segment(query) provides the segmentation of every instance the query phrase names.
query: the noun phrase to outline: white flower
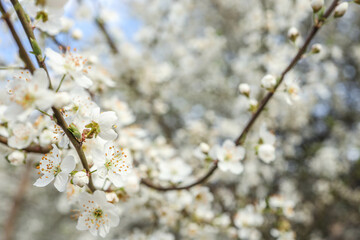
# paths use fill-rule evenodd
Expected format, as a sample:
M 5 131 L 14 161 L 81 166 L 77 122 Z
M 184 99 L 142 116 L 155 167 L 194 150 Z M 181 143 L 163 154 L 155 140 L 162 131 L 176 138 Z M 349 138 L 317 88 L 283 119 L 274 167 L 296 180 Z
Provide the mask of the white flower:
M 71 98 L 69 94 L 70 93 L 64 92 L 59 92 L 55 94 L 55 98 L 54 105 L 56 108 L 62 108 L 67 105 L 70 104 L 71 100 Z
M 10 126 L 11 131 L 12 129 L 12 134 L 10 138 L 8 140 L 8 145 L 13 148 L 20 149 L 22 149 L 28 147 L 34 139 L 36 135 L 36 131 L 33 127 L 29 122 L 25 123 L 17 123 L 13 125 Z
M 105 144 L 103 152 L 96 148 L 93 152 L 93 159 L 95 166 L 97 169 L 96 173 L 97 173 L 99 177 L 104 179 L 107 178 L 117 187 L 123 187 L 125 178 L 132 170 L 132 163 L 131 158 L 128 153 L 127 154 L 123 148 L 119 149 L 115 148 L 112 142 L 109 142 Z
M 38 167 L 40 172 L 38 173 L 43 175 L 34 183 L 34 186 L 39 187 L 43 187 L 47 185 L 55 179 L 54 185 L 58 191 L 62 192 L 65 191 L 67 182 L 69 178 L 69 174 L 74 170 L 75 166 L 75 161 L 74 157 L 70 155 L 61 160 L 59 150 L 55 144 L 52 144 L 53 148 L 49 155 L 45 154 L 42 158 Z
M 79 40 L 83 37 L 83 33 L 81 29 L 77 28 L 72 31 L 72 36 L 75 40 Z
M 97 133 L 102 139 L 107 140 L 112 140 L 116 139 L 117 135 L 118 134 L 114 131 L 113 127 L 115 128 L 116 127 L 116 123 L 118 119 L 115 112 L 111 111 L 104 112 L 100 113 L 100 109 L 99 107 L 95 107 L 92 112 L 91 117 L 91 123 L 85 126 L 85 127 L 90 128 L 95 131 L 96 137 Z
M 335 8 L 334 16 L 335 18 L 339 18 L 343 16 L 346 12 L 348 8 L 348 2 L 344 2 L 340 4 Z
M 250 92 L 250 87 L 249 85 L 245 83 L 241 83 L 239 86 L 239 92 L 244 95 L 247 96 L 249 96 Z
M 289 79 L 290 80 L 285 81 L 285 93 L 286 91 L 285 99 L 287 103 L 291 105 L 294 101 L 298 101 L 299 99 L 299 95 L 300 89 L 297 83 L 293 80 Z
M 88 184 L 89 182 L 89 178 L 86 173 L 87 172 L 82 171 L 78 171 L 73 177 L 72 182 L 73 184 L 78 186 L 81 187 L 82 187 Z
M 47 32 L 51 35 L 55 35 L 59 33 L 61 29 L 61 18 L 64 12 L 65 5 L 69 0 L 56 0 L 36 1 L 32 1 L 26 0 L 28 1 L 23 1 L 24 7 L 27 11 L 27 13 L 35 20 L 31 23 L 42 30 Z
M 7 159 L 12 165 L 17 166 L 23 164 L 25 159 L 25 154 L 23 152 L 19 151 L 15 151 L 13 152 L 7 156 Z
M 313 10 L 315 13 L 319 11 L 324 5 L 324 0 L 311 0 L 311 6 Z
M 182 182 L 185 178 L 189 176 L 193 169 L 180 158 L 175 158 L 175 159 L 167 161 L 161 161 L 159 164 L 159 168 L 160 172 L 159 175 L 159 179 L 176 183 Z
M 269 163 L 275 160 L 275 149 L 273 145 L 267 144 L 261 144 L 258 150 L 258 154 L 261 160 L 262 160 L 266 163 Z
M 113 109 L 111 110 L 115 111 L 119 119 L 119 124 L 122 126 L 128 125 L 134 122 L 135 121 L 135 117 L 131 110 L 126 102 L 121 101 L 115 97 L 110 98 L 112 99 L 105 98 L 103 104 L 104 108 Z
M 9 79 L 6 86 L 8 94 L 10 95 L 10 101 L 12 102 L 8 107 L 5 113 L 7 117 L 14 118 L 21 114 L 30 114 L 33 109 L 38 108 L 45 111 L 47 109 L 51 107 L 54 101 L 54 92 L 48 89 L 49 84 L 47 76 L 43 69 L 37 69 L 32 76 L 28 71 L 22 71 L 15 75 L 11 81 Z
M 261 144 L 258 149 L 258 155 L 262 161 L 263 160 L 265 163 L 269 163 L 275 160 L 275 146 L 274 148 L 275 141 L 276 139 L 274 135 L 268 131 L 265 124 L 263 124 L 260 129 L 260 134 Z
M 235 174 L 240 174 L 243 170 L 243 165 L 239 162 L 244 158 L 245 154 L 245 150 L 244 148 L 240 146 L 236 146 L 235 143 L 230 140 L 226 140 L 223 144 L 222 147 L 218 146 L 214 146 L 214 148 L 210 151 L 210 155 L 213 159 L 217 159 L 219 161 L 218 164 L 219 169 L 223 171 L 229 171 Z
M 234 218 L 234 221 L 235 225 L 239 228 L 256 227 L 262 225 L 262 224 L 264 220 L 262 215 L 259 209 L 252 205 L 248 205 L 243 209 L 239 210 L 236 214 Z
M 107 201 L 105 193 L 101 191 L 97 190 L 91 195 L 85 192 L 80 195 L 79 200 L 79 204 L 81 209 L 80 214 L 76 228 L 79 230 L 89 230 L 91 234 L 95 236 L 100 235 L 101 237 L 105 237 L 109 231 L 110 227 L 115 227 L 119 224 L 120 220 L 115 206 Z
M 267 74 L 269 75 L 265 75 L 261 80 L 261 84 L 265 89 L 270 90 L 274 88 L 277 82 L 276 78 L 274 76 Z
M 39 137 L 39 142 L 40 146 L 44 147 L 48 145 L 53 142 L 54 137 L 54 133 L 51 131 L 47 129 L 43 130 L 45 131 L 42 131 Z
M 287 35 L 290 40 L 294 42 L 294 40 L 295 42 L 298 36 L 299 36 L 299 32 L 297 28 L 293 27 L 291 27 L 288 31 Z
M 48 63 L 55 72 L 61 75 L 68 74 L 73 78 L 78 85 L 85 88 L 89 88 L 93 84 L 91 80 L 85 75 L 88 71 L 88 67 L 85 66 L 87 59 L 79 55 L 80 54 L 70 52 L 70 49 L 67 50 L 65 54 L 62 55 L 56 52 L 49 48 L 45 49 L 45 54 L 48 60 Z

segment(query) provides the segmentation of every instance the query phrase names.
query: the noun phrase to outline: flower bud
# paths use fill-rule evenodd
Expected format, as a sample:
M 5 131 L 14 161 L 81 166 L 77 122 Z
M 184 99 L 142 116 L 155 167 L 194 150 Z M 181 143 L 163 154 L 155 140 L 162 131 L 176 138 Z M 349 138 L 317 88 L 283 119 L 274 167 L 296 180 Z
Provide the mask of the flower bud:
M 66 92 L 59 92 L 55 94 L 55 98 L 54 105 L 56 108 L 61 108 L 67 105 L 71 102 L 71 98 L 69 94 Z
M 249 111 L 254 112 L 257 110 L 258 105 L 258 101 L 255 99 L 250 99 L 249 102 Z
M 72 37 L 76 40 L 80 40 L 83 36 L 83 32 L 79 29 L 74 29 L 72 33 Z
M 25 154 L 23 152 L 19 151 L 15 151 L 13 152 L 7 156 L 7 159 L 10 163 L 11 164 L 15 166 L 17 166 L 23 164 L 25 159 Z
M 200 144 L 200 149 L 203 153 L 207 153 L 211 150 L 210 149 L 209 145 L 203 142 Z
M 337 18 L 339 18 L 343 16 L 346 12 L 348 8 L 348 3 L 346 2 L 342 2 L 344 3 L 339 4 L 335 9 L 334 17 Z
M 249 97 L 250 91 L 250 86 L 248 84 L 244 83 L 243 83 L 239 85 L 239 92 L 244 95 L 248 97 Z
M 273 89 L 275 86 L 277 82 L 275 77 L 271 75 L 267 74 L 269 75 L 264 76 L 261 80 L 261 85 L 265 88 L 269 90 Z
M 72 183 L 77 186 L 82 187 L 88 184 L 89 183 L 89 179 L 86 173 L 87 172 L 81 171 L 78 172 L 74 174 L 76 175 L 73 176 Z
M 321 44 L 317 44 L 319 43 L 312 45 L 311 49 L 311 53 L 316 54 L 320 52 L 321 52 L 322 48 Z
M 311 0 L 311 6 L 314 12 L 315 13 L 316 13 L 320 10 L 321 10 L 324 5 L 324 0 Z
M 297 38 L 299 35 L 299 31 L 296 29 L 298 28 L 292 27 L 288 30 L 288 34 L 287 34 L 289 39 L 294 42 L 295 42 Z

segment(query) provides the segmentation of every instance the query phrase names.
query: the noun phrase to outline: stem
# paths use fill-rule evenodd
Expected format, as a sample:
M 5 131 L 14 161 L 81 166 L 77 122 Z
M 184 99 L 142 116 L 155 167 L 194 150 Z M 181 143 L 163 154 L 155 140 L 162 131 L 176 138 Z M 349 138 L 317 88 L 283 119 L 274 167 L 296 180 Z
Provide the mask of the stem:
M 6 12 L 6 11 L 1 1 L 1 0 L 0 1 L 0 10 L 2 14 L 2 17 L 6 23 L 15 41 L 19 48 L 19 55 L 25 64 L 27 69 L 32 73 L 35 71 L 35 67 L 32 62 L 20 39 L 10 19 L 10 14 Z
M 32 26 L 30 24 L 29 19 L 23 8 L 19 2 L 18 0 L 10 0 L 24 29 L 30 43 L 34 52 L 36 52 L 36 49 L 38 45 L 36 41 L 36 38 L 34 34 Z M 48 72 L 47 67 L 43 58 L 41 54 L 35 54 L 36 58 L 39 65 L 42 68 L 46 71 L 48 78 L 49 84 L 49 88 L 52 89 L 52 86 L 50 76 Z
M 238 138 L 234 141 L 237 146 L 242 145 L 245 141 L 247 133 L 248 133 L 253 125 L 264 109 L 266 105 L 272 97 L 282 82 L 287 73 L 296 65 L 306 51 L 308 46 L 318 31 L 323 25 L 325 21 L 330 15 L 338 4 L 339 0 L 334 0 L 323 16 L 323 18 L 314 24 L 304 44 L 298 51 L 294 58 L 282 73 L 273 91 L 269 92 L 264 98 L 261 102 L 255 113 L 252 116 Z M 202 177 L 193 183 L 182 187 L 163 187 L 156 185 L 145 179 L 141 179 L 141 183 L 147 186 L 156 190 L 161 191 L 179 190 L 188 189 L 204 182 L 214 173 L 217 168 L 217 161 L 215 161 L 213 167 Z
M 214 164 L 204 176 L 200 178 L 196 181 L 190 184 L 184 186 L 178 187 L 177 186 L 171 187 L 164 187 L 151 183 L 149 180 L 145 179 L 141 179 L 141 183 L 153 189 L 160 191 L 165 191 L 180 190 L 189 189 L 204 182 L 214 173 L 217 168 L 217 161 L 214 161 Z
M 23 149 L 19 149 L 28 152 L 36 153 L 40 153 L 45 154 L 49 152 L 52 148 L 51 146 L 43 147 L 42 147 L 39 145 L 32 145 Z M 0 143 L 7 145 L 8 141 L 8 139 L 6 137 L 0 136 Z
M 66 74 L 64 74 L 55 92 L 57 93 L 59 90 L 62 84 L 64 79 L 65 79 Z
M 108 32 L 106 28 L 103 20 L 98 17 L 95 20 L 96 24 L 97 24 L 101 31 L 104 35 L 113 53 L 114 54 L 120 53 L 115 43 Z
M 93 192 L 96 190 L 93 184 L 90 169 L 85 155 L 82 149 L 82 143 L 77 140 L 68 129 L 68 126 L 60 111 L 54 107 L 52 107 L 54 114 L 55 119 L 56 117 L 57 123 L 62 129 L 70 140 L 76 151 L 81 161 L 83 166 L 89 175 L 89 183 L 88 185 L 89 189 Z

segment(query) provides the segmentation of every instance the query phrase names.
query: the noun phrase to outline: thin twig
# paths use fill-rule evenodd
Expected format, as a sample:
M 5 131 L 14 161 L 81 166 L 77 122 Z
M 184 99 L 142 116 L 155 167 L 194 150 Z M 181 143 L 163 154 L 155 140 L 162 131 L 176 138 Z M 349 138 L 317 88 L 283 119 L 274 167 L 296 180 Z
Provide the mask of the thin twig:
M 0 10 L 2 14 L 2 17 L 6 23 L 16 43 L 19 48 L 19 53 L 20 57 L 24 62 L 26 64 L 26 68 L 32 73 L 35 71 L 35 67 L 32 62 L 20 39 L 10 19 L 10 14 L 6 12 L 6 11 L 1 1 L 0 2 Z
M 113 53 L 114 54 L 120 53 L 114 41 L 108 32 L 106 28 L 103 20 L 98 17 L 95 20 L 96 23 L 99 28 L 105 37 Z
M 54 116 L 57 120 L 57 124 L 62 128 L 66 135 L 70 140 L 76 151 L 81 161 L 83 166 L 87 172 L 89 176 L 89 182 L 88 186 L 91 191 L 93 192 L 96 190 L 93 184 L 90 169 L 85 155 L 82 149 L 82 143 L 78 141 L 68 129 L 68 126 L 60 111 L 54 107 L 52 107 L 53 113 L 54 111 Z
M 44 69 L 48 77 L 49 83 L 49 88 L 52 89 L 52 86 L 50 76 L 48 72 L 47 67 L 43 58 L 41 54 L 37 54 L 37 51 L 38 45 L 36 41 L 36 38 L 34 34 L 33 29 L 30 24 L 30 20 L 28 16 L 26 14 L 22 6 L 19 2 L 18 0 L 11 0 L 11 1 L 19 19 L 27 36 L 31 46 L 32 46 L 33 52 L 34 52 L 38 63 L 40 67 Z
M 247 134 L 269 101 L 273 96 L 275 92 L 283 81 L 286 75 L 298 62 L 306 51 L 311 41 L 314 37 L 318 31 L 323 25 L 325 21 L 330 15 L 337 5 L 339 0 L 334 0 L 330 7 L 328 9 L 323 16 L 318 22 L 314 24 L 311 30 L 302 47 L 301 47 L 296 55 L 290 63 L 282 73 L 273 91 L 270 91 L 264 98 L 261 102 L 257 110 L 250 119 L 242 132 L 235 142 L 237 145 L 241 145 L 245 140 Z
M 50 146 L 43 147 L 39 145 L 31 145 L 23 149 L 20 149 L 27 152 L 38 153 L 40 153 L 45 154 L 49 152 L 53 148 Z M 7 145 L 8 145 L 8 139 L 6 137 L 0 136 L 0 143 Z

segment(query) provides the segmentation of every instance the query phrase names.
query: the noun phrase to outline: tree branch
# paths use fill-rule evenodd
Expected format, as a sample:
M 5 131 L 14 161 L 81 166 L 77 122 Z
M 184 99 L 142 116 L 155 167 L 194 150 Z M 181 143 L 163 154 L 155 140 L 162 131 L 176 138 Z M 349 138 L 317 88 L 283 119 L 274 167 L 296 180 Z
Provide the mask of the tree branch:
M 50 152 L 52 146 L 42 147 L 39 145 L 31 145 L 23 149 L 19 149 L 27 152 L 38 153 L 46 154 L 46 153 Z M 6 137 L 0 136 L 0 143 L 4 144 L 8 146 L 8 139 Z
M 47 74 L 49 82 L 49 88 L 52 89 L 52 86 L 49 73 L 48 72 L 47 67 L 41 53 L 39 54 L 37 53 L 38 45 L 36 41 L 36 38 L 34 34 L 33 29 L 30 24 L 30 20 L 26 13 L 25 12 L 22 6 L 18 1 L 19 0 L 11 0 L 11 4 L 12 3 L 14 8 L 26 34 L 34 52 L 39 66 L 45 70 Z
M 338 4 L 339 0 L 334 0 L 321 19 L 316 23 L 313 26 L 302 47 L 301 47 L 296 55 L 290 63 L 282 73 L 277 83 L 274 88 L 274 90 L 268 93 L 261 102 L 257 110 L 250 119 L 242 132 L 235 142 L 238 145 L 242 145 L 245 140 L 247 134 L 261 113 L 280 85 L 283 81 L 286 75 L 298 62 L 306 51 L 311 41 L 314 37 L 318 31 L 323 25 L 326 20 L 331 14 L 332 12 Z
M 247 134 L 261 113 L 280 85 L 283 81 L 286 75 L 298 62 L 306 51 L 311 41 L 319 30 L 338 4 L 339 0 L 334 0 L 323 16 L 318 22 L 314 24 L 311 30 L 304 43 L 288 66 L 285 69 L 282 73 L 273 91 L 268 93 L 261 102 L 256 112 L 252 116 L 238 138 L 235 140 L 235 144 L 239 146 L 243 144 L 245 140 Z M 147 186 L 156 190 L 161 191 L 179 190 L 188 189 L 204 182 L 214 173 L 217 168 L 217 161 L 215 161 L 213 167 L 202 177 L 193 183 L 185 186 L 179 187 L 163 187 L 156 185 L 147 180 L 142 179 L 141 183 Z
M 53 113 L 54 111 L 54 116 L 57 120 L 57 124 L 62 128 L 66 135 L 70 140 L 76 151 L 81 161 L 83 166 L 87 172 L 89 176 L 89 182 L 88 186 L 91 191 L 93 192 L 96 190 L 93 184 L 90 169 L 85 155 L 82 149 L 82 143 L 78 141 L 68 129 L 68 126 L 60 111 L 54 107 L 52 107 Z
M 6 12 L 6 11 L 1 1 L 0 2 L 0 10 L 2 14 L 2 17 L 6 23 L 15 41 L 19 48 L 19 53 L 20 57 L 23 61 L 25 64 L 27 69 L 32 73 L 35 71 L 35 67 L 32 62 L 20 39 L 10 19 L 10 14 Z
M 115 43 L 108 32 L 106 28 L 103 20 L 98 17 L 95 20 L 96 23 L 99 28 L 105 37 L 113 53 L 114 54 L 120 53 Z

